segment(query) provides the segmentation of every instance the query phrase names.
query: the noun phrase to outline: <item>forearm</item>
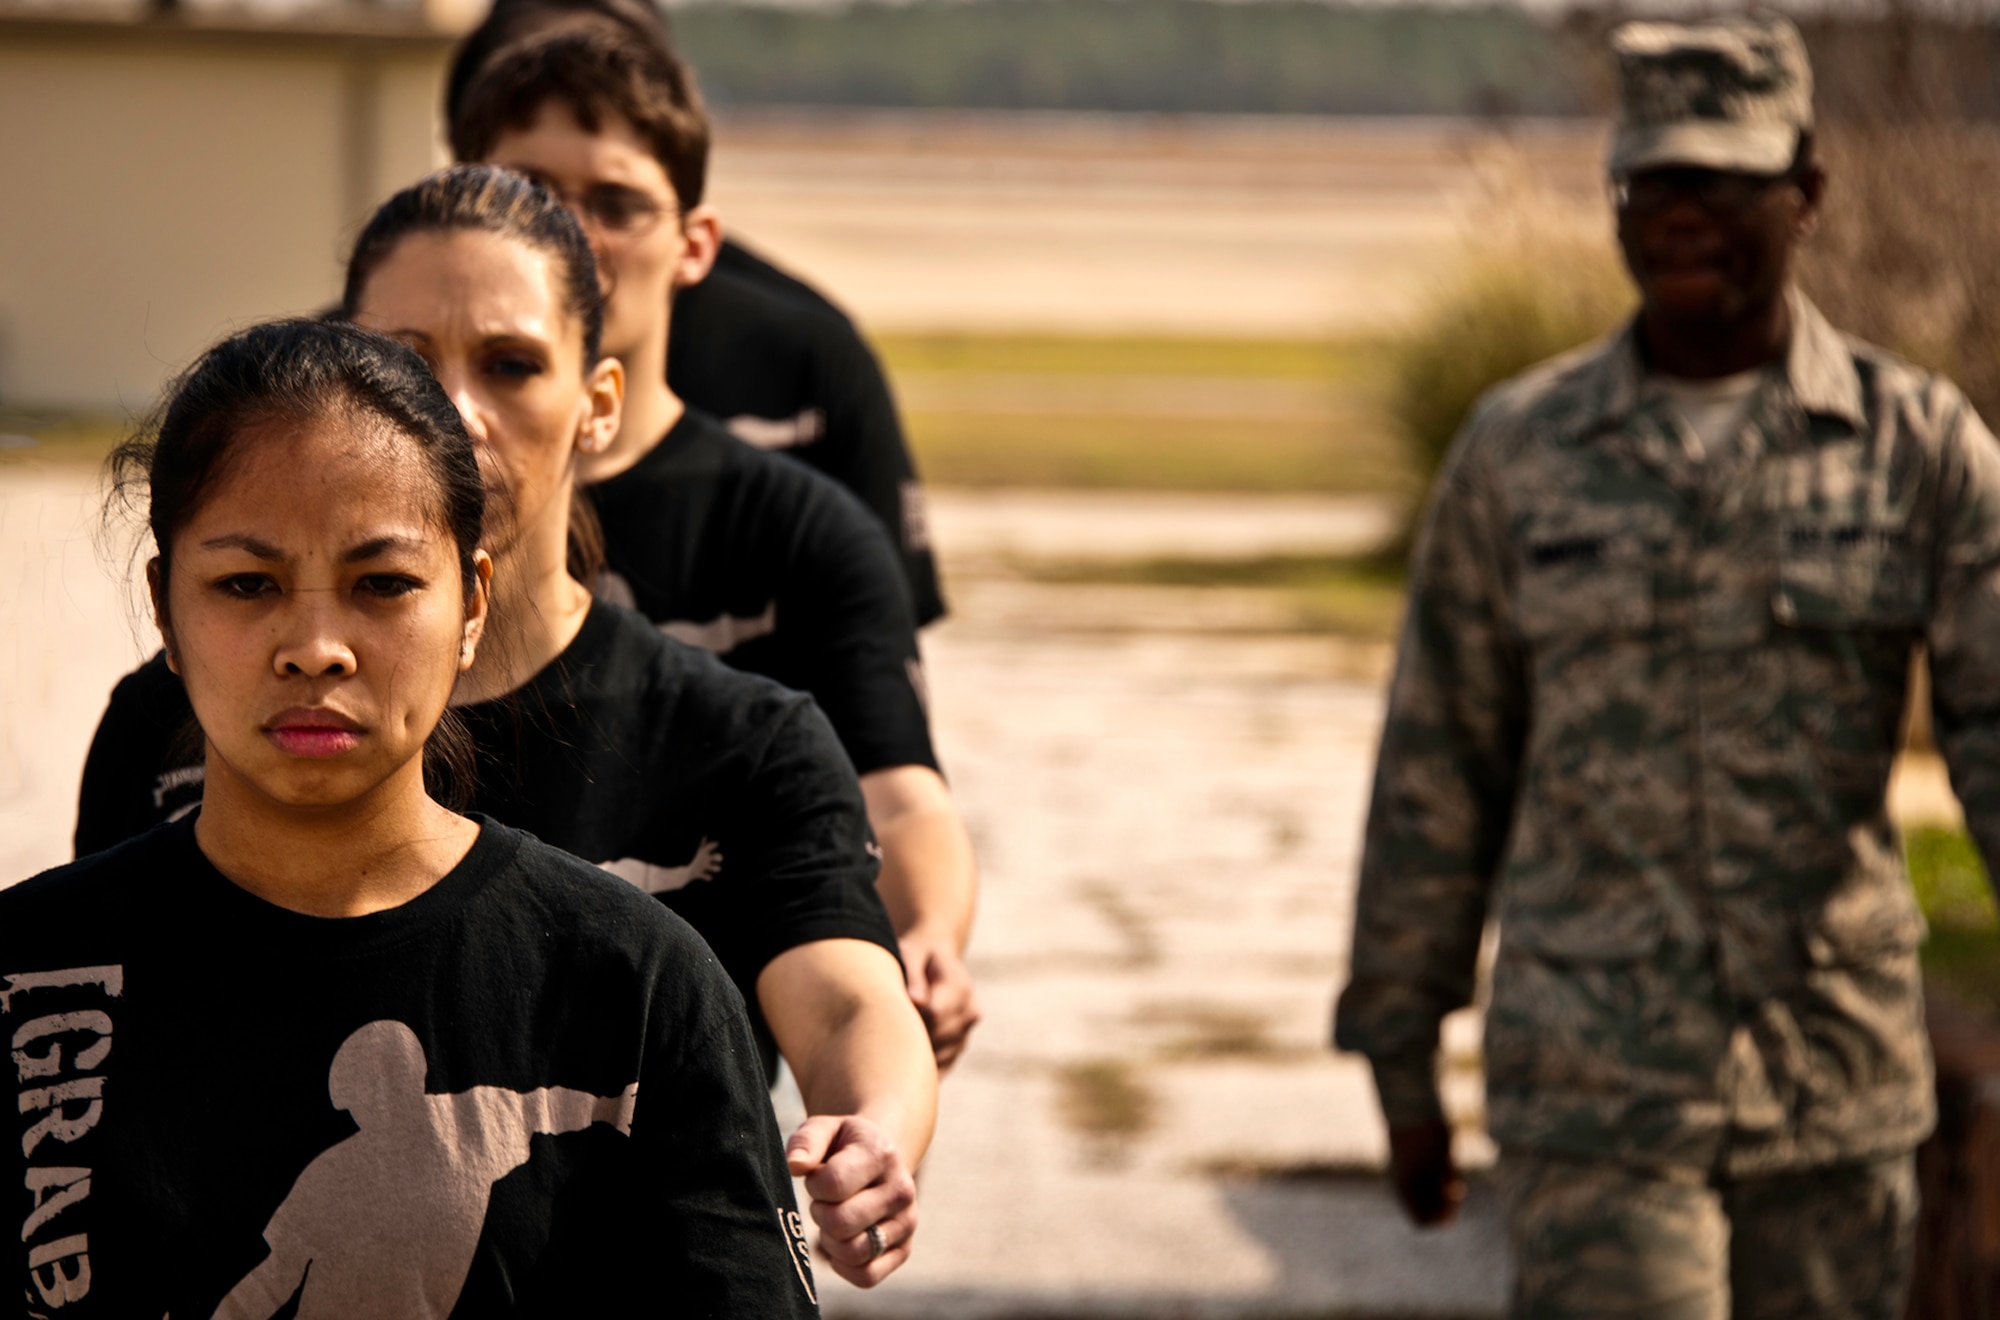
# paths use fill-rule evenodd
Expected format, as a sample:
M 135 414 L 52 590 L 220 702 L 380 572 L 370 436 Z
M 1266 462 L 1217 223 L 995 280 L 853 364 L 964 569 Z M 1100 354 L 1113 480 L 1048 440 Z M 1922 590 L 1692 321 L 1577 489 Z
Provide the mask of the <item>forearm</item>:
M 870 821 L 883 854 L 878 888 L 899 936 L 927 930 L 948 939 L 953 949 L 962 953 L 970 937 L 977 903 L 977 867 L 969 836 L 942 778 L 925 766 L 905 766 L 875 772 L 861 778 Z
M 908 1167 L 915 1168 L 928 1148 L 935 1120 L 937 1073 L 928 1033 L 910 1000 L 895 960 L 880 947 L 855 940 L 829 940 L 798 947 L 775 959 L 758 980 L 759 1001 L 781 1052 L 792 1069 L 809 1115 L 860 1115 L 877 1124 L 893 1138 Z

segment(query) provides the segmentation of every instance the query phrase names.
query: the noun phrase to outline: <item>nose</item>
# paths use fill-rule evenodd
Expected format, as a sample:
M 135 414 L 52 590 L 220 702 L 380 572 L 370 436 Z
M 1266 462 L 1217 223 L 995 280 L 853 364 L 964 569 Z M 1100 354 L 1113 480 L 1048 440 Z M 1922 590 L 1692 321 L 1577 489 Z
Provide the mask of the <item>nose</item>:
M 299 605 L 289 613 L 285 633 L 273 653 L 274 668 L 280 677 L 348 677 L 357 673 L 358 659 L 337 624 L 337 591 L 298 592 L 293 598 Z
M 602 224 L 579 208 L 571 205 L 570 212 L 577 221 L 586 239 L 587 244 L 601 272 L 604 267 L 607 255 L 607 242 Z
M 473 381 L 473 373 L 465 369 L 443 368 L 436 372 L 437 378 L 454 404 L 474 441 L 484 443 L 490 439 Z

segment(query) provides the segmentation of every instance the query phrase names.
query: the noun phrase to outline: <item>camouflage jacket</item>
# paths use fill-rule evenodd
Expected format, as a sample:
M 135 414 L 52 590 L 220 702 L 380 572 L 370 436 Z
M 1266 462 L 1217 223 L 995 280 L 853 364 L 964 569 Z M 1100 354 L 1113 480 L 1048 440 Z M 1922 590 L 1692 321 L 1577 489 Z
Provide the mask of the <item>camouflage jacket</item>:
M 1336 1015 L 1336 1044 L 1368 1054 L 1392 1125 L 1437 1114 L 1433 1061 L 1440 1017 L 1470 1001 L 1484 922 L 1491 913 L 1500 931 L 1484 1044 L 1489 1126 L 1501 1146 L 1738 1173 L 1805 1167 L 1913 1147 L 1934 1120 L 1915 951 L 1924 933 L 1884 804 L 1915 646 L 1929 649 L 1937 737 L 1983 853 L 2000 845 L 2000 449 L 1951 384 L 1837 332 L 1796 295 L 1792 346 L 1756 392 L 1738 446 L 1700 460 L 1679 421 L 1645 388 L 1632 331 L 1539 368 L 1485 398 L 1446 461 L 1420 538 L 1365 842 L 1351 972 Z

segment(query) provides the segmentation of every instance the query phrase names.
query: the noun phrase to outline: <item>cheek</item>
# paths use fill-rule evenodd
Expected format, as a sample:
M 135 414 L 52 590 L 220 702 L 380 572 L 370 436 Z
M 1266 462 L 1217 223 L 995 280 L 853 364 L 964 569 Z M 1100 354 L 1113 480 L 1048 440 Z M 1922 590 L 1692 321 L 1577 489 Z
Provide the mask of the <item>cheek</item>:
M 271 651 L 268 625 L 232 602 L 223 602 L 183 582 L 170 589 L 168 602 L 174 659 L 185 681 L 209 687 L 234 687 L 261 674 Z
M 670 280 L 673 268 L 685 247 L 685 241 L 677 232 L 663 225 L 658 231 L 623 246 L 609 261 L 618 278 L 613 297 L 624 298 L 630 295 L 651 298 L 661 295 Z
M 458 678 L 457 663 L 463 632 L 463 618 L 449 605 L 427 606 L 381 629 L 374 640 L 382 682 L 381 701 L 413 735 L 424 736 L 445 704 Z
M 551 489 L 565 477 L 573 449 L 569 411 L 556 389 L 537 389 L 517 395 L 501 412 L 498 425 L 493 428 L 491 445 L 482 453 L 482 471 L 523 510 L 540 507 Z

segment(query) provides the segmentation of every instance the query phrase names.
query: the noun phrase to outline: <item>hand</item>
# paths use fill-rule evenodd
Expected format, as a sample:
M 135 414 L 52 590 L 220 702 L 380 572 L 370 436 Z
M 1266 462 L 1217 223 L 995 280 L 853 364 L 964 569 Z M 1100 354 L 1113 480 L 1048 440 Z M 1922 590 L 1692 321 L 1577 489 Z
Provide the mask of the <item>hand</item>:
M 911 998 L 929 1034 L 940 1073 L 949 1068 L 965 1049 L 971 1030 L 981 1020 L 974 983 L 950 935 L 933 936 L 916 927 L 898 939 Z
M 786 1156 L 790 1173 L 801 1178 L 811 1199 L 809 1213 L 820 1229 L 819 1252 L 842 1278 L 861 1288 L 871 1288 L 899 1268 L 909 1256 L 917 1221 L 915 1179 L 892 1140 L 880 1125 L 860 1115 L 824 1116 L 809 1117 L 786 1141 Z M 877 1258 L 867 1231 L 871 1225 L 878 1229 L 888 1249 Z
M 1466 1183 L 1451 1161 L 1451 1133 L 1447 1123 L 1436 1121 L 1390 1131 L 1391 1178 L 1400 1201 L 1414 1223 L 1420 1227 L 1440 1227 L 1455 1221 L 1466 1194 Z

